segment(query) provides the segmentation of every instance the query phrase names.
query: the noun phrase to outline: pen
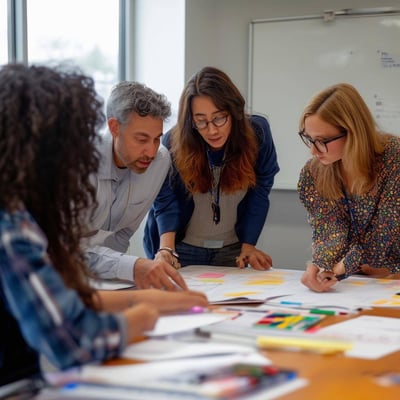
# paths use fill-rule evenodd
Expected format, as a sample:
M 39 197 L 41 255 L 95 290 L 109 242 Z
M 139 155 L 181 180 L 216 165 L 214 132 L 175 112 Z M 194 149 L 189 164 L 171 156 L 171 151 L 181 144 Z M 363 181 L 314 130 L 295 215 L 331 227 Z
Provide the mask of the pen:
M 292 308 L 296 309 L 300 309 L 312 314 L 329 315 L 335 315 L 338 313 L 337 312 L 333 310 L 313 308 L 301 307 L 303 303 L 297 302 L 281 301 L 280 304 L 290 306 L 290 305 L 299 306 L 299 308 L 295 307 Z
M 353 346 L 352 342 L 339 340 L 329 340 L 322 338 L 291 337 L 283 336 L 259 336 L 256 340 L 257 346 L 260 348 L 280 348 L 300 350 L 304 350 L 315 351 L 322 354 L 328 354 L 350 350 Z
M 324 310 L 331 311 L 336 315 L 341 315 L 341 314 L 345 315 L 352 312 L 348 307 L 341 306 L 335 305 L 314 305 L 314 307 L 309 307 L 306 305 L 302 303 L 298 302 L 286 302 L 287 307 L 282 309 L 288 310 L 292 309 L 297 310 L 307 311 L 310 312 L 310 310 L 321 310 L 320 314 Z M 274 304 L 270 306 L 274 307 L 280 307 L 284 305 L 280 302 L 279 304 Z M 353 311 L 359 311 L 362 309 L 360 308 L 356 310 Z M 329 312 L 327 315 L 334 315 Z M 289 305 L 291 304 L 295 304 L 293 306 Z M 314 314 L 319 312 L 313 312 Z
M 329 309 L 312 308 L 304 307 L 291 307 L 289 306 L 285 308 L 276 305 L 272 305 L 267 309 L 247 309 L 231 307 L 225 309 L 230 311 L 245 312 L 250 312 L 263 313 L 265 314 L 276 309 L 281 310 L 287 312 L 292 312 L 295 310 L 300 315 L 304 315 L 309 313 L 313 314 L 330 315 L 346 315 L 349 313 L 346 311 L 337 311 Z M 299 302 L 295 304 L 300 304 Z
M 278 304 L 287 305 L 301 306 L 304 305 L 300 302 L 288 301 L 280 301 L 280 303 Z
M 336 315 L 337 313 L 335 311 L 331 310 L 314 309 L 313 309 L 311 309 L 308 311 L 312 314 L 330 315 Z

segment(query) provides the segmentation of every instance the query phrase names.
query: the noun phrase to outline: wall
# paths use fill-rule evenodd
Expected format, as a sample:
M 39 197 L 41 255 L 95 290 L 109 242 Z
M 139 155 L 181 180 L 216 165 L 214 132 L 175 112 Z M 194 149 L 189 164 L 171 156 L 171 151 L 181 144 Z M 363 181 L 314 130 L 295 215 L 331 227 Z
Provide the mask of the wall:
M 388 6 L 400 8 L 400 0 L 388 0 L 383 3 L 379 0 L 245 0 L 186 0 L 186 28 L 185 73 L 186 79 L 197 70 L 205 65 L 213 65 L 223 69 L 230 75 L 244 95 L 247 95 L 249 26 L 250 20 L 319 14 L 326 10 L 337 10 L 351 8 L 366 8 Z M 310 255 L 311 232 L 306 221 L 306 214 L 299 203 L 296 191 L 274 190 L 271 196 L 271 206 L 267 222 L 259 241 L 259 246 L 270 253 L 273 258 L 275 266 L 280 267 L 303 268 Z
M 299 128 L 299 117 L 305 105 L 313 94 L 330 85 L 340 82 L 347 82 L 354 85 L 363 97 L 375 118 L 381 130 L 400 135 L 400 12 L 394 14 L 355 14 L 339 15 L 325 22 L 321 13 L 314 16 L 280 19 L 256 20 L 251 23 L 251 35 L 250 49 L 248 107 L 256 113 L 261 113 L 268 118 L 273 134 L 281 169 L 275 180 L 274 188 L 296 190 L 299 172 L 310 155 L 310 151 L 299 138 L 295 139 Z M 272 97 L 265 93 L 273 93 Z
M 204 65 L 212 65 L 222 69 L 228 73 L 244 95 L 247 96 L 248 69 L 249 22 L 255 19 L 261 19 L 319 14 L 326 10 L 337 10 L 351 8 L 370 8 L 388 6 L 400 8 L 400 0 L 387 0 L 383 6 L 379 0 L 338 0 L 334 1 L 324 0 L 186 0 L 185 57 L 185 80 Z M 311 231 L 306 220 L 306 215 L 298 200 L 297 193 L 292 190 L 274 190 L 270 196 L 271 204 L 268 219 L 258 243 L 259 247 L 271 254 L 276 267 L 302 269 L 310 256 Z M 136 254 L 141 254 L 141 239 L 139 231 L 134 244 Z

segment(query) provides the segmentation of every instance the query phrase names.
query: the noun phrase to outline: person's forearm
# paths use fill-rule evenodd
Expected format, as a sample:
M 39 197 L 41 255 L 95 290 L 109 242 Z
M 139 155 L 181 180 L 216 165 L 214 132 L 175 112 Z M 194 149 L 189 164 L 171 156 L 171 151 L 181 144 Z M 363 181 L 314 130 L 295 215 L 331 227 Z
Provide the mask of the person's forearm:
M 399 279 L 400 281 L 400 272 L 395 273 L 391 274 L 390 274 L 384 277 L 387 279 Z
M 171 248 L 171 249 L 175 250 L 175 239 L 176 233 L 174 232 L 166 232 L 160 236 L 160 248 L 165 247 Z
M 95 303 L 98 308 L 103 311 L 112 312 L 119 312 L 136 304 L 140 302 L 140 291 L 133 290 L 115 291 L 105 291 L 99 290 L 95 299 Z
M 179 262 L 179 254 L 175 250 L 175 239 L 176 233 L 171 231 L 172 232 L 166 232 L 160 236 L 160 245 L 155 257 L 156 258 L 162 257 L 167 263 L 171 264 L 174 268 L 179 269 L 181 266 Z

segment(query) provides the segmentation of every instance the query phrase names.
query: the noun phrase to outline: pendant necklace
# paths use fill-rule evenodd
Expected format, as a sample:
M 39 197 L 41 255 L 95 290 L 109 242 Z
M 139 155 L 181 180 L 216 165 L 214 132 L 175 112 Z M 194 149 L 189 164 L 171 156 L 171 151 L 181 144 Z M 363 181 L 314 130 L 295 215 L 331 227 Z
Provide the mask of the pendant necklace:
M 207 157 L 212 179 L 210 192 L 211 198 L 211 206 L 213 214 L 213 221 L 216 226 L 220 221 L 220 208 L 219 204 L 220 194 L 220 182 L 222 173 L 224 166 L 225 155 L 225 151 L 221 150 L 213 152 L 207 149 Z

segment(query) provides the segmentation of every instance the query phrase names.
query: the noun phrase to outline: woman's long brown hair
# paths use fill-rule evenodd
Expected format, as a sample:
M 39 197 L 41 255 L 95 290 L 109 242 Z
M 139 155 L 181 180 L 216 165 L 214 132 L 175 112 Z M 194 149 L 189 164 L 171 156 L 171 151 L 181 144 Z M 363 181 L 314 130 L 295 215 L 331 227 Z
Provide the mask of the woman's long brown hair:
M 180 99 L 177 125 L 172 129 L 171 144 L 171 152 L 174 163 L 188 191 L 192 193 L 205 193 L 210 189 L 212 180 L 206 153 L 207 145 L 193 125 L 192 112 L 191 108 L 193 98 L 197 96 L 208 96 L 219 110 L 228 112 L 232 121 L 232 128 L 225 149 L 225 164 L 221 180 L 221 190 L 228 194 L 240 190 L 246 190 L 250 187 L 254 187 L 256 183 L 256 176 L 254 168 L 258 154 L 259 145 L 249 119 L 245 112 L 245 100 L 231 80 L 224 72 L 212 67 L 204 67 L 187 82 Z

